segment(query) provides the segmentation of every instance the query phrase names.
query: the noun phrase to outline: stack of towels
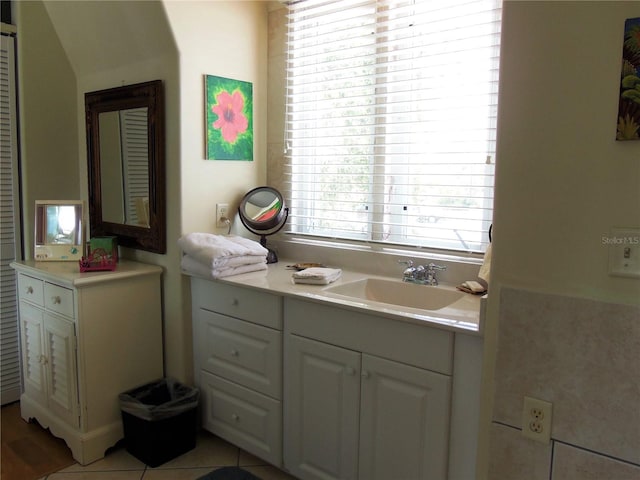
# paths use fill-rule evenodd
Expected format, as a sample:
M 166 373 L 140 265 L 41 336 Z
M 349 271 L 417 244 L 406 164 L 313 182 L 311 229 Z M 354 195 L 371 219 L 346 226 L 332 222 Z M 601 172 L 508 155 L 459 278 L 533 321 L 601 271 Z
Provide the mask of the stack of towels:
M 183 270 L 196 275 L 214 278 L 220 278 L 239 274 L 267 269 L 266 259 L 268 250 L 257 242 L 240 236 L 225 236 L 206 233 L 191 233 L 181 237 L 177 242 L 184 253 L 181 264 Z

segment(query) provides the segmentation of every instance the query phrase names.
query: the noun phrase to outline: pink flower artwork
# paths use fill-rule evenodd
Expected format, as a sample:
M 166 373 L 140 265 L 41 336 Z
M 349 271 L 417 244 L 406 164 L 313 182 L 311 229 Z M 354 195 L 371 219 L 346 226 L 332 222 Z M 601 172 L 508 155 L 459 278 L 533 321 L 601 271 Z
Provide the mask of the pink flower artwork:
M 216 104 L 211 107 L 212 112 L 218 115 L 218 119 L 213 124 L 213 128 L 220 130 L 223 139 L 227 142 L 233 144 L 236 140 L 238 135 L 246 131 L 248 127 L 248 118 L 243 114 L 244 104 L 244 99 L 241 93 L 237 89 L 231 94 L 227 91 L 223 91 L 216 95 Z
M 230 160 L 253 161 L 253 88 L 250 82 L 209 75 L 205 75 L 205 97 L 206 131 L 205 158 L 209 160 Z

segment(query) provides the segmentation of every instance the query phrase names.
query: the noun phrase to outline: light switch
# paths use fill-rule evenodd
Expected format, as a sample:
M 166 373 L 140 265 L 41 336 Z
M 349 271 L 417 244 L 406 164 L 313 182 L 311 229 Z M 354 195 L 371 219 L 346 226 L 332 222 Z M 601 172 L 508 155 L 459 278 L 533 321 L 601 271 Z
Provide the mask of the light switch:
M 640 229 L 636 228 L 613 228 L 609 237 L 603 237 L 603 243 L 609 245 L 609 275 L 613 276 L 632 277 L 640 278 Z

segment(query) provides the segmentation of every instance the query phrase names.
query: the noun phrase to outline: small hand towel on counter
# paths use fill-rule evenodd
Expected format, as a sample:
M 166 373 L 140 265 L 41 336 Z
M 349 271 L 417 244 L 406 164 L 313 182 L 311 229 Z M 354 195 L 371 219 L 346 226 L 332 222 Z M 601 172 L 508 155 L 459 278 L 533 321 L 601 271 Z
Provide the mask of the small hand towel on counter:
M 337 269 L 320 267 L 313 267 L 295 272 L 291 275 L 294 283 L 301 284 L 307 284 L 326 285 L 333 282 L 339 278 L 340 278 L 342 272 L 341 269 Z
M 465 292 L 477 295 L 483 294 L 487 291 L 486 287 L 478 282 L 474 281 L 464 281 L 461 285 L 457 286 L 457 289 Z

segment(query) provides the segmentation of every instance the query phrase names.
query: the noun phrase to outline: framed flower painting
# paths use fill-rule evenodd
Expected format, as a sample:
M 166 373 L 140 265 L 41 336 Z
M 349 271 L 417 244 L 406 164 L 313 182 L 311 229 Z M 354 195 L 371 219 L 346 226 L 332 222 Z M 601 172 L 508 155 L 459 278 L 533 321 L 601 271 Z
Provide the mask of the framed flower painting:
M 206 160 L 232 160 L 253 161 L 253 100 L 252 83 L 209 75 L 205 75 L 206 140 Z
M 625 23 L 621 80 L 616 140 L 640 140 L 640 17 L 627 19 Z

